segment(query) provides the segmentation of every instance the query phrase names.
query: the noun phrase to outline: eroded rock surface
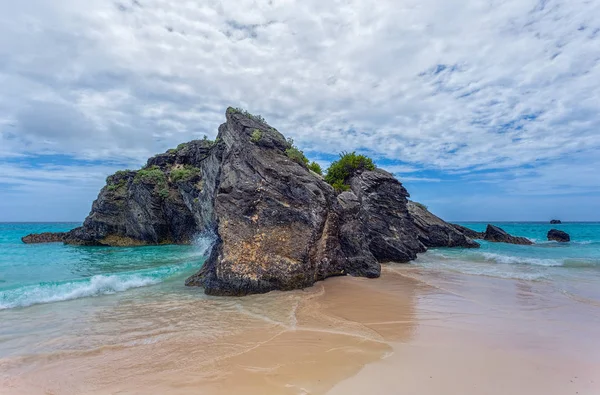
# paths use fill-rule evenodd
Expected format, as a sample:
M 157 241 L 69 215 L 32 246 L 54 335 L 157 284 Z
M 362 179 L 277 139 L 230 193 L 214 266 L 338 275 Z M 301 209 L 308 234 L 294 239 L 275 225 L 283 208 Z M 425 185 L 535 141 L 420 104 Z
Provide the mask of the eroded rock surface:
M 492 242 L 500 242 L 512 244 L 523 245 L 530 245 L 535 244 L 527 238 L 512 236 L 502 229 L 496 226 L 489 224 L 484 235 L 484 240 Z
M 425 210 L 413 207 L 408 202 L 409 194 L 398 180 L 383 170 L 359 171 L 350 178 L 348 191 L 338 193 L 318 175 L 308 170 L 305 164 L 292 160 L 286 152 L 291 146 L 283 135 L 260 119 L 229 108 L 227 112 L 227 122 L 221 125 L 215 142 L 203 140 L 194 141 L 149 159 L 146 168 L 136 171 L 123 171 L 109 177 L 83 226 L 61 236 L 69 244 L 118 246 L 172 243 L 189 243 L 199 232 L 216 234 L 215 245 L 201 270 L 186 281 L 187 286 L 204 286 L 206 293 L 216 295 L 236 295 L 302 288 L 331 276 L 346 275 L 379 277 L 382 262 L 408 262 L 429 247 L 478 247 L 464 233 Z

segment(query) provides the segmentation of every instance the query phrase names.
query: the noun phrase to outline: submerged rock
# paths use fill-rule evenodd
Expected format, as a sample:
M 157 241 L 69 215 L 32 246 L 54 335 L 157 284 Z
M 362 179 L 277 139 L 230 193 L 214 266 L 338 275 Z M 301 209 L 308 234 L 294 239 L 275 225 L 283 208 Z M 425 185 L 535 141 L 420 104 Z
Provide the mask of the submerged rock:
M 349 190 L 339 193 L 289 151 L 292 147 L 282 134 L 258 117 L 229 108 L 227 112 L 227 122 L 221 125 L 215 142 L 204 140 L 193 141 L 149 159 L 145 168 L 137 171 L 121 171 L 108 178 L 83 226 L 63 235 L 64 241 L 69 244 L 121 246 L 172 243 L 189 243 L 195 234 L 210 233 L 217 237 L 209 257 L 200 271 L 186 280 L 186 285 L 204 287 L 206 293 L 216 295 L 242 295 L 307 287 L 328 277 L 348 274 L 372 278 L 381 275 L 380 262 L 408 262 L 429 247 L 478 247 L 464 233 L 425 210 L 413 207 L 408 202 L 409 194 L 399 181 L 381 169 L 358 171 L 348 179 Z
M 47 233 L 35 234 L 31 234 L 21 238 L 22 242 L 28 244 L 47 243 L 64 242 L 66 233 L 57 233 L 45 232 Z
M 570 242 L 570 235 L 567 233 L 563 231 L 555 229 L 551 229 L 548 233 L 546 238 L 550 241 L 565 242 Z
M 512 244 L 525 245 L 530 245 L 535 244 L 527 238 L 512 236 L 502 229 L 494 225 L 488 224 L 486 231 L 484 235 L 484 240 L 492 242 L 500 242 Z
M 562 221 L 560 220 L 554 219 L 550 221 L 550 224 L 562 224 Z

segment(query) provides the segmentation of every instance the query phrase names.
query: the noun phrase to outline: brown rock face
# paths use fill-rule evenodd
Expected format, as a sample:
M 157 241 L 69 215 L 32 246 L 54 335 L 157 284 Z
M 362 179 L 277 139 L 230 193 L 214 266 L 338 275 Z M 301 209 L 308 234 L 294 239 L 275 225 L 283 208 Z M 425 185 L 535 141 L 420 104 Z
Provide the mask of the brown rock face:
M 409 262 L 428 247 L 474 247 L 478 246 L 453 227 L 426 211 L 419 211 L 408 205 L 408 193 L 399 181 L 383 170 L 356 172 L 349 181 L 351 190 L 339 194 L 320 177 L 286 155 L 290 145 L 278 131 L 257 118 L 230 108 L 227 112 L 227 122 L 220 126 L 217 141 L 193 141 L 150 159 L 144 170 L 119 172 L 108 179 L 83 226 L 56 238 L 72 244 L 93 245 L 134 245 L 190 242 L 195 234 L 212 233 L 217 238 L 209 257 L 199 272 L 188 279 L 186 285 L 204 287 L 206 293 L 216 295 L 241 295 L 307 287 L 330 276 L 346 275 L 378 277 L 381 269 L 380 262 Z
M 29 244 L 48 243 L 60 242 L 64 242 L 65 237 L 67 233 L 55 233 L 45 232 L 47 233 L 35 234 L 31 234 L 26 236 L 21 239 L 23 243 Z

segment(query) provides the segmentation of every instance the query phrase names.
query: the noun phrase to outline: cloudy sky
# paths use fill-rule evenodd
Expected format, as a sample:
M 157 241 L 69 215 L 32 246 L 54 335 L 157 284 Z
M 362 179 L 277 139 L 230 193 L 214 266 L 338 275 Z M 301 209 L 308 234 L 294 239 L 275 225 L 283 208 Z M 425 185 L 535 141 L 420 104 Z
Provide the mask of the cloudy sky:
M 548 220 L 554 216 L 567 220 L 600 220 L 600 2 L 596 0 L 337 0 L 186 0 L 29 0 L 0 2 L 0 221 L 84 220 L 106 176 L 120 168 L 138 168 L 151 155 L 203 135 L 214 137 L 228 105 L 242 107 L 261 115 L 300 146 L 308 156 L 326 166 L 341 151 L 358 151 L 372 156 L 379 166 L 393 172 L 403 181 L 415 199 L 428 205 L 434 212 L 450 220 Z

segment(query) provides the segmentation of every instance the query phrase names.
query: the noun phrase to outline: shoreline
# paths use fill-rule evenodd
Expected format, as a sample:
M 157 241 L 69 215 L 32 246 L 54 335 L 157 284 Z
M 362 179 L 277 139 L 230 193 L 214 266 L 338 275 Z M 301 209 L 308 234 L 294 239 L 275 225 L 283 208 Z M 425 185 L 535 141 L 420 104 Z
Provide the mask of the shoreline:
M 597 395 L 600 391 L 600 345 L 594 344 L 593 329 L 598 327 L 598 306 L 578 302 L 546 283 L 483 277 L 404 265 L 385 265 L 380 279 L 343 277 L 331 278 L 303 291 L 279 292 L 242 298 L 199 298 L 190 293 L 173 297 L 150 297 L 153 287 L 132 292 L 129 298 L 121 295 L 106 298 L 81 318 L 78 313 L 91 299 L 63 303 L 59 309 L 66 315 L 70 307 L 84 329 L 67 329 L 46 343 L 53 345 L 64 341 L 67 346 L 59 352 L 0 359 L 0 394 L 32 394 L 52 392 L 64 394 L 143 394 L 148 392 L 178 394 L 362 394 L 366 392 L 388 394 L 397 391 L 425 395 L 446 392 L 477 395 L 484 393 L 528 393 Z M 91 333 L 89 340 L 80 336 Z

